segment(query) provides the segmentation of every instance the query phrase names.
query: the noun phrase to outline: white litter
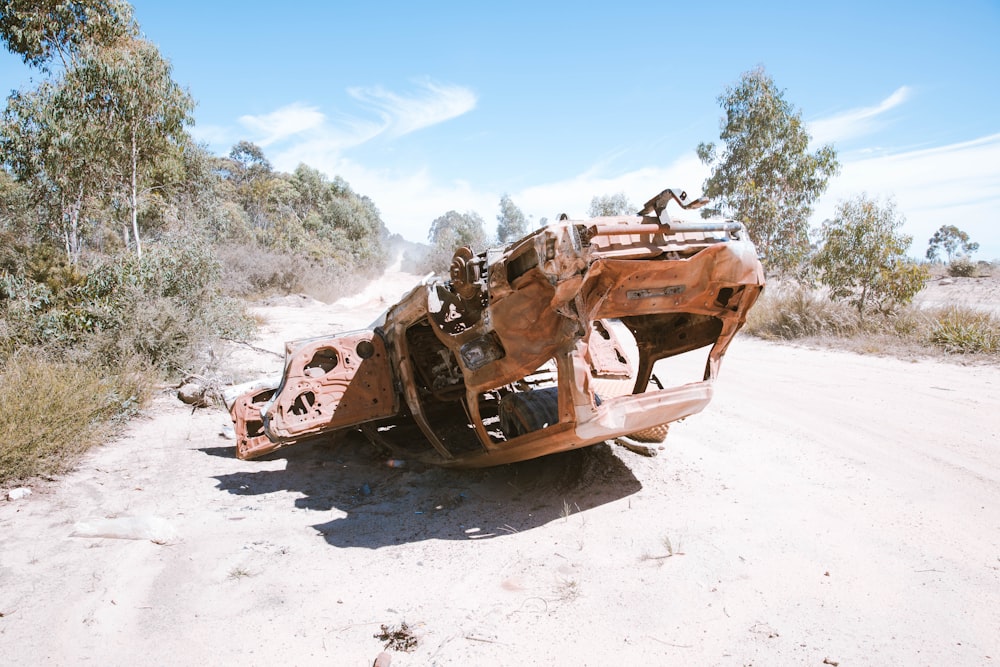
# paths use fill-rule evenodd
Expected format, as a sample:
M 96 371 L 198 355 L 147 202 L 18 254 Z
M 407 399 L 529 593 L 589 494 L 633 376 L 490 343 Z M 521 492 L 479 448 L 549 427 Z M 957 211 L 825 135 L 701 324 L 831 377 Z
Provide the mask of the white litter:
M 99 518 L 89 519 L 76 523 L 70 536 L 143 540 L 149 540 L 159 544 L 163 544 L 174 541 L 177 537 L 175 529 L 166 519 L 155 516 L 148 515 L 144 516 L 125 516 L 113 518 Z
M 14 501 L 19 500 L 31 495 L 32 492 L 30 488 L 24 487 L 19 487 L 9 491 L 7 494 L 7 499 L 10 501 Z

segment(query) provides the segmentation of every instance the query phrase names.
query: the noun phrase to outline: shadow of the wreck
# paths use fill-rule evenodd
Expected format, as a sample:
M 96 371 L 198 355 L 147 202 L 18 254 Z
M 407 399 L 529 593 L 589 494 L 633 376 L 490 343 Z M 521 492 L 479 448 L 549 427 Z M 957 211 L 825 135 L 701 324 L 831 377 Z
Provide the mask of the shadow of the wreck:
M 603 444 L 519 463 L 478 470 L 453 470 L 407 464 L 399 468 L 391 467 L 360 435 L 350 434 L 334 442 L 314 442 L 273 454 L 270 458 L 287 458 L 286 469 L 216 475 L 219 489 L 237 495 L 255 495 L 294 490 L 305 495 L 295 500 L 295 507 L 317 511 L 339 510 L 347 515 L 313 526 L 332 546 L 372 548 L 429 540 L 463 540 L 499 537 L 536 528 L 568 514 L 580 512 L 626 497 L 641 489 L 640 482 L 608 446 Z

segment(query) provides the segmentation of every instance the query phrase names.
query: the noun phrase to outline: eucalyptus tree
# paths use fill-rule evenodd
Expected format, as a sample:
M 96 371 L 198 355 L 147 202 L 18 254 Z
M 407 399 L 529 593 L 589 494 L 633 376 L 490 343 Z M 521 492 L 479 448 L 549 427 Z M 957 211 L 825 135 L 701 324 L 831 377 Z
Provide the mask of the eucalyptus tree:
M 820 231 L 820 248 L 812 260 L 820 271 L 820 281 L 831 289 L 833 299 L 845 299 L 854 306 L 862 318 L 867 310 L 874 309 L 883 312 L 894 306 L 907 304 L 922 288 L 927 278 L 926 268 L 915 263 L 906 256 L 913 238 L 899 231 L 905 221 L 891 201 L 883 204 L 864 195 L 839 203 L 834 219 L 825 221 Z
M 93 153 L 93 146 L 98 141 L 97 128 L 85 107 L 78 103 L 79 98 L 65 81 L 43 81 L 36 90 L 15 92 L 9 98 L 0 123 L 0 159 L 17 179 L 28 186 L 37 207 L 44 212 L 43 225 L 62 243 L 70 264 L 78 263 L 83 243 L 82 223 L 86 207 L 92 204 L 107 176 L 105 162 Z
M 501 197 L 499 204 L 500 212 L 497 216 L 497 236 L 500 242 L 504 243 L 521 238 L 527 231 L 528 226 L 526 217 L 521 209 L 515 205 L 508 194 L 504 193 Z
M 67 72 L 66 81 L 69 89 L 80 95 L 87 114 L 99 130 L 93 146 L 94 156 L 106 161 L 112 177 L 111 185 L 127 210 L 137 255 L 141 258 L 142 248 L 138 219 L 141 198 L 155 186 L 149 177 L 152 170 L 160 160 L 177 151 L 187 143 L 186 124 L 194 123 L 191 114 L 194 108 L 193 98 L 172 79 L 170 65 L 151 42 L 139 39 L 131 39 L 111 47 L 94 49 L 86 52 L 78 65 Z
M 713 206 L 703 209 L 703 215 L 722 214 L 746 222 L 749 234 L 768 267 L 780 271 L 793 268 L 805 258 L 809 252 L 808 223 L 813 204 L 826 188 L 829 180 L 840 168 L 832 145 L 825 145 L 814 152 L 809 151 L 810 138 L 799 112 L 786 99 L 762 66 L 742 74 L 736 85 L 728 88 L 718 99 L 725 113 L 720 125 L 721 146 L 711 143 L 702 143 L 696 148 L 700 160 L 711 167 L 711 174 L 703 185 L 704 195 L 713 200 Z
M 589 217 L 594 217 L 624 215 L 633 213 L 637 210 L 628 199 L 624 192 L 615 193 L 615 194 L 596 196 L 591 200 L 588 211 Z
M 428 237 L 432 247 L 427 260 L 428 268 L 435 271 L 446 271 L 450 265 L 455 250 L 463 246 L 469 246 L 474 253 L 483 250 L 488 243 L 483 220 L 476 212 L 461 213 L 452 210 L 435 219 L 431 224 Z
M 978 250 L 979 244 L 971 240 L 968 234 L 954 225 L 942 225 L 934 234 L 929 241 L 926 258 L 931 261 L 937 261 L 942 250 L 946 253 L 949 264 L 956 257 L 969 255 Z
M 460 213 L 452 210 L 435 219 L 431 224 L 428 236 L 429 241 L 435 246 L 450 252 L 461 246 L 468 246 L 475 251 L 483 249 L 487 241 L 483 219 L 475 212 Z
M 19 55 L 26 64 L 48 72 L 56 59 L 65 71 L 76 64 L 83 50 L 94 45 L 110 45 L 138 35 L 138 26 L 134 20 L 131 5 L 120 0 L 0 0 L 0 38 L 12 53 Z

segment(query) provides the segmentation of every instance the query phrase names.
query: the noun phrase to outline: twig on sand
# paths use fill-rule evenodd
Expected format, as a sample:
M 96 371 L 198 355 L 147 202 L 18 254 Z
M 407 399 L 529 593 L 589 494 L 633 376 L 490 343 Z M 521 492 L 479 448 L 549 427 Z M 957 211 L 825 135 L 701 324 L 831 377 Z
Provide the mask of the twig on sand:
M 680 648 L 693 648 L 693 645 L 684 645 L 668 642 L 652 636 L 647 635 L 648 638 L 658 642 L 659 643 L 670 646 Z
M 505 643 L 485 638 L 473 636 L 474 635 L 464 635 L 464 638 L 468 640 L 481 642 L 495 644 L 505 645 Z
M 272 355 L 279 358 L 284 358 L 284 355 L 276 352 L 253 345 L 248 342 L 240 340 L 225 337 L 221 337 L 221 340 L 243 345 L 255 351 Z

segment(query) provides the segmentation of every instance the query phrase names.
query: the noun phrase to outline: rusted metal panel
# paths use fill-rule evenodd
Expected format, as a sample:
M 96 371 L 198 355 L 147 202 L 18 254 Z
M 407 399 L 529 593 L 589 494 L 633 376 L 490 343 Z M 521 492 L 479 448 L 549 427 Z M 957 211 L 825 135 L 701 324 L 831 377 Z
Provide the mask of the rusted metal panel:
M 665 190 L 646 203 L 639 215 L 606 217 L 583 221 L 561 220 L 504 247 L 476 254 L 466 247 L 457 250 L 448 276 L 417 287 L 386 313 L 378 332 L 351 332 L 289 346 L 284 376 L 268 400 L 249 391 L 230 404 L 244 458 L 314 435 L 360 426 L 382 448 L 394 448 L 396 455 L 448 466 L 487 466 L 530 458 L 644 431 L 696 413 L 709 403 L 722 356 L 764 286 L 763 270 L 741 224 L 727 219 L 695 223 L 672 221 L 666 209 L 671 202 L 692 209 L 705 204 L 677 190 Z M 657 360 L 704 348 L 707 356 L 703 380 L 669 387 L 650 382 Z

